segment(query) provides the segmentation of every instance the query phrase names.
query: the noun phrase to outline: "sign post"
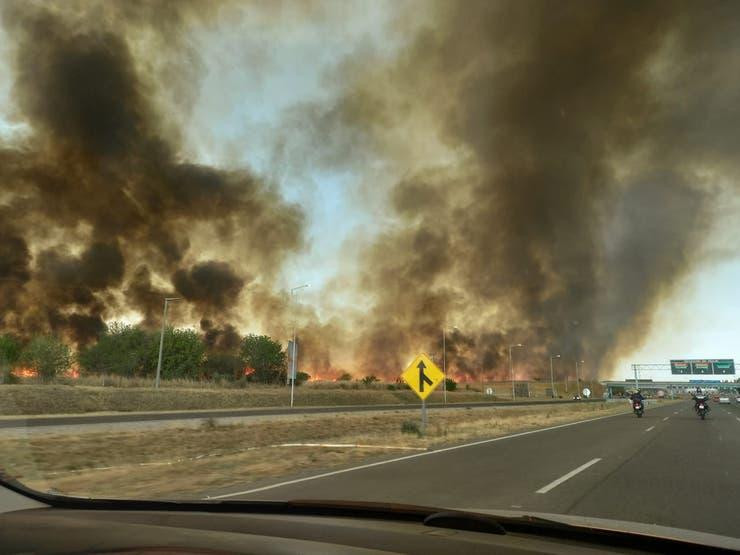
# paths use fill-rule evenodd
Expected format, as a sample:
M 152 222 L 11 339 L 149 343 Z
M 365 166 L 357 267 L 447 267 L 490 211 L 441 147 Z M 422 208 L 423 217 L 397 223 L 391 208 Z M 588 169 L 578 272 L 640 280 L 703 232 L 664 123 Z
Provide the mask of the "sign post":
M 426 429 L 427 419 L 426 405 L 425 400 L 439 385 L 444 379 L 444 374 L 431 360 L 428 356 L 422 353 L 416 357 L 401 375 L 402 378 L 417 395 L 422 400 L 421 409 L 421 433 L 424 434 Z

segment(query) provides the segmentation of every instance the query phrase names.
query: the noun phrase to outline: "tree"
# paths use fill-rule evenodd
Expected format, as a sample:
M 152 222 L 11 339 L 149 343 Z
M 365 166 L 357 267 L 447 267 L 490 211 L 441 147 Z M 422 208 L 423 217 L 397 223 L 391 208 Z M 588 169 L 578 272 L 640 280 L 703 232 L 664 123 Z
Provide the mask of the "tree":
M 0 336 L 0 384 L 5 383 L 10 383 L 14 381 L 14 377 L 11 373 L 13 365 L 17 362 L 21 352 L 20 345 L 12 335 L 4 334 Z
M 295 385 L 298 386 L 304 383 L 309 380 L 311 376 L 307 373 L 305 372 L 297 371 L 296 374 Z
M 450 378 L 446 378 L 445 383 L 446 381 L 445 385 L 446 391 L 455 391 L 457 388 L 457 382 L 454 380 Z
M 135 376 L 143 373 L 154 336 L 136 326 L 132 326 L 117 322 L 113 322 L 99 338 L 97 343 L 88 347 L 79 353 L 78 359 L 83 369 L 89 372 L 105 374 L 109 373 L 124 376 Z
M 251 380 L 264 383 L 281 383 L 285 381 L 287 373 L 286 368 L 286 354 L 281 345 L 268 336 L 250 334 L 243 339 L 240 352 L 242 363 L 253 370 L 250 376 Z
M 351 381 L 352 379 L 352 375 L 347 372 L 343 372 L 337 379 L 339 381 Z
M 172 328 L 165 329 L 162 354 L 162 366 L 161 377 L 165 379 L 186 378 L 194 379 L 199 377 L 205 358 L 205 345 L 200 335 L 193 330 Z M 160 339 L 160 333 L 155 333 L 149 345 L 145 363 L 145 371 L 147 375 L 155 376 L 158 362 Z
M 18 361 L 21 351 L 20 345 L 16 338 L 8 334 L 0 335 L 0 363 L 4 363 L 10 365 L 14 364 Z
M 374 375 L 366 375 L 362 380 L 363 384 L 368 385 L 378 381 L 380 380 Z
M 69 369 L 72 360 L 70 348 L 58 338 L 54 336 L 36 336 L 30 341 L 21 354 L 20 359 L 23 363 L 36 370 L 42 381 L 47 382 L 53 379 L 56 375 Z
M 208 379 L 222 378 L 234 380 L 244 376 L 244 364 L 239 356 L 226 353 L 210 353 L 203 364 L 203 376 Z

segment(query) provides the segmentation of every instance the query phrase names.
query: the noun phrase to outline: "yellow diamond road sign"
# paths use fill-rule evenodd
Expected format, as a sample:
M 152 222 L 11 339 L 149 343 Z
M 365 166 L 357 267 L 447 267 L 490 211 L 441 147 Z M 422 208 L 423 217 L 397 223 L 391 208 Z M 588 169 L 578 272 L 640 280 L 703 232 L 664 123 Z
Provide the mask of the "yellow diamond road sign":
M 419 397 L 423 400 L 441 383 L 444 378 L 444 374 L 426 355 L 422 353 L 415 358 L 414 360 L 402 374 L 401 377 Z

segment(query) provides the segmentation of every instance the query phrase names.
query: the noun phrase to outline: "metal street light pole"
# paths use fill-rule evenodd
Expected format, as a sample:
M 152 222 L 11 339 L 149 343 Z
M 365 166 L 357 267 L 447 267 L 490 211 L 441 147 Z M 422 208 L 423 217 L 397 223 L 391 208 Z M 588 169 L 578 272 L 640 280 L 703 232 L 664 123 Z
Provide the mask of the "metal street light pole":
M 447 385 L 446 362 L 446 330 L 447 332 L 446 326 L 442 328 L 443 348 L 443 369 L 444 379 L 443 384 L 444 404 L 447 404 Z M 451 329 L 458 329 L 456 325 Z
M 163 352 L 163 344 L 164 336 L 166 325 L 167 311 L 169 302 L 179 300 L 182 298 L 176 297 L 166 297 L 164 300 L 164 304 L 162 325 L 161 332 L 157 366 L 155 382 L 155 389 L 159 389 L 160 382 L 162 362 Z
M 521 344 L 517 344 L 515 345 L 509 345 L 509 349 L 510 372 L 512 391 L 512 400 L 515 401 L 515 395 L 514 374 L 512 356 L 512 348 L 519 347 L 525 347 Z
M 579 362 L 582 364 L 585 362 L 582 359 L 581 361 L 576 361 L 575 365 L 576 367 L 576 372 L 577 386 L 576 395 L 580 397 L 580 380 L 578 366 Z
M 551 394 L 552 398 L 556 397 L 554 382 L 553 365 L 553 359 L 555 358 L 559 358 L 562 356 L 559 354 L 555 355 L 551 355 L 550 358 L 551 381 Z
M 443 376 L 444 374 L 443 383 L 443 391 L 444 401 L 443 401 L 446 406 L 447 402 L 447 385 L 446 362 L 446 328 L 443 327 L 442 331 L 443 343 Z
M 293 336 L 292 349 L 290 375 L 291 390 L 290 407 L 293 408 L 294 404 L 294 389 L 297 372 L 297 354 L 296 331 L 296 323 L 294 318 L 293 327 Z M 309 287 L 309 284 L 304 284 L 290 289 L 291 300 L 293 300 L 296 292 L 301 289 Z

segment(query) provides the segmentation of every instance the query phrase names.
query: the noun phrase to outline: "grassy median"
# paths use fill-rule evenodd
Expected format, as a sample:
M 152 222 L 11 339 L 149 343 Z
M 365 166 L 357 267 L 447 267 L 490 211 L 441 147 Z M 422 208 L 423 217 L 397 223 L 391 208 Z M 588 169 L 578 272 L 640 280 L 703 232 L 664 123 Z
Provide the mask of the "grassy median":
M 32 434 L 24 438 L 0 439 L 0 465 L 6 473 L 41 491 L 53 490 L 73 495 L 104 497 L 150 498 L 186 498 L 217 487 L 244 486 L 293 474 L 299 469 L 303 472 L 322 471 L 373 459 L 383 455 L 399 455 L 477 439 L 494 437 L 518 431 L 630 411 L 627 403 L 590 403 L 549 406 L 430 410 L 427 432 L 422 438 L 417 432 L 418 414 L 400 410 L 369 414 L 355 413 L 283 417 L 279 419 L 260 418 L 237 424 L 221 424 L 217 421 L 205 421 L 201 427 L 43 435 Z
M 252 387 L 243 390 L 233 389 L 179 389 L 125 388 L 47 385 L 0 386 L 0 415 L 72 414 L 98 412 L 165 411 L 268 407 L 288 406 L 290 401 L 290 390 L 286 387 Z M 314 406 L 418 403 L 418 399 L 411 390 L 353 389 L 317 389 L 301 387 L 296 389 L 295 402 L 296 406 Z M 485 400 L 480 393 L 462 391 L 447 394 L 452 402 Z M 441 400 L 441 394 L 436 393 L 432 401 L 437 402 Z
M 152 387 L 69 385 L 54 384 L 49 385 L 23 384 L 19 385 L 0 385 L 0 415 L 78 414 L 96 412 L 167 411 L 270 407 L 288 406 L 290 401 L 290 389 L 286 387 L 264 386 L 253 383 L 242 389 L 235 388 L 167 386 L 155 391 Z M 356 382 L 319 382 L 306 384 L 296 388 L 295 401 L 296 406 L 321 406 L 419 403 L 418 399 L 413 392 L 396 384 L 364 384 Z M 496 397 L 482 395 L 479 389 L 465 389 L 462 385 L 458 390 L 448 392 L 448 402 L 496 401 Z M 537 384 L 537 388 L 533 387 L 534 400 L 546 398 L 543 384 Z M 440 388 L 429 397 L 429 403 L 442 403 L 443 393 Z M 589 384 L 596 393 L 598 384 Z M 508 387 L 498 387 L 508 395 Z

